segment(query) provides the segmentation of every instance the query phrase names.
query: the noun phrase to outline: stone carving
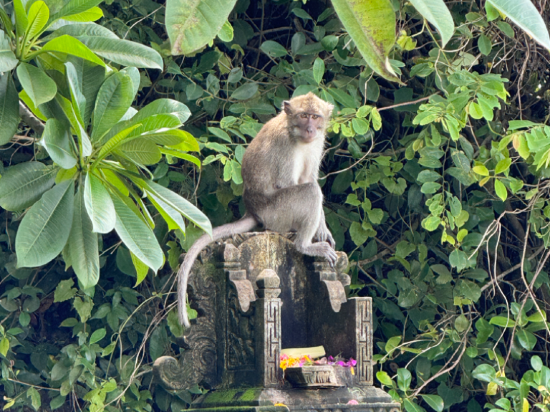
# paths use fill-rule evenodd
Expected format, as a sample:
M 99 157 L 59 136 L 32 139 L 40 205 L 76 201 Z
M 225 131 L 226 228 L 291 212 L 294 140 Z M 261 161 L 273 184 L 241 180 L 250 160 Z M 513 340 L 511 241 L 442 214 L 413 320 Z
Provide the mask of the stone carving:
M 345 289 L 351 278 L 345 273 L 348 263 L 347 255 L 340 253 L 335 268 L 330 267 L 326 262 L 299 254 L 290 240 L 294 236 L 264 232 L 243 234 L 210 245 L 201 255 L 201 262 L 196 262 L 189 284 L 190 305 L 199 313 L 184 337 L 187 348 L 178 359 L 167 357 L 158 358 L 153 367 L 156 380 L 169 390 L 179 390 L 201 382 L 215 389 L 195 401 L 189 410 L 196 412 L 217 412 L 225 410 L 315 412 L 396 412 L 401 409 L 387 394 L 373 386 L 372 319 L 372 300 L 368 297 L 346 299 Z M 285 381 L 279 364 L 281 348 L 318 346 L 323 345 L 328 353 L 358 360 L 354 374 L 347 368 L 320 365 L 300 369 L 296 385 L 304 387 L 332 387 L 330 391 L 319 389 L 290 389 L 290 367 Z M 347 404 L 351 400 L 357 400 L 358 404 Z M 281 402 L 288 407 L 273 406 Z

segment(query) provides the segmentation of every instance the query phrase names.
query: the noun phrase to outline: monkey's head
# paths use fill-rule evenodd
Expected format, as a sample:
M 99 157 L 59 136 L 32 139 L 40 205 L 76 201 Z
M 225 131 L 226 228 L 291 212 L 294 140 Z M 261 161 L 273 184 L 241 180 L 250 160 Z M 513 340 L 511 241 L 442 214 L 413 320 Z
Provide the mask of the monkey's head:
M 291 136 L 299 139 L 305 143 L 309 143 L 317 139 L 324 139 L 324 133 L 334 106 L 330 103 L 326 102 L 311 92 L 305 95 L 299 96 L 283 102 L 283 109 L 287 116 L 288 120 L 288 125 Z

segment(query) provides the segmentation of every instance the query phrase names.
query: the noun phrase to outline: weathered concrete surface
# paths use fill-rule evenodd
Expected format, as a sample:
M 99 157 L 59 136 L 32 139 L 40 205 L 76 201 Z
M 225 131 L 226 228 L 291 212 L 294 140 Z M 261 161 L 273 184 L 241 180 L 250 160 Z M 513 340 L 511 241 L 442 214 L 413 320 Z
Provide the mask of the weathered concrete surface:
M 184 337 L 188 348 L 180 358 L 161 357 L 154 363 L 155 378 L 168 390 L 184 389 L 194 384 L 202 384 L 215 389 L 195 402 L 191 407 L 202 412 L 217 411 L 342 411 L 347 410 L 377 412 L 399 410 L 399 404 L 393 403 L 388 395 L 373 386 L 372 335 L 372 298 L 346 298 L 344 287 L 351 282 L 345 271 L 348 263 L 346 254 L 340 252 L 335 270 L 322 260 L 305 256 L 295 250 L 291 235 L 285 236 L 270 232 L 239 235 L 213 244 L 201 254 L 201 262 L 195 263 L 189 284 L 189 298 L 192 306 L 199 314 Z M 292 389 L 284 379 L 279 364 L 281 348 L 310 347 L 323 345 L 328 353 L 358 360 L 354 374 L 346 377 L 345 387 L 337 389 Z M 349 400 L 357 400 L 359 405 L 348 405 Z M 278 403 L 284 404 L 288 407 L 274 407 Z

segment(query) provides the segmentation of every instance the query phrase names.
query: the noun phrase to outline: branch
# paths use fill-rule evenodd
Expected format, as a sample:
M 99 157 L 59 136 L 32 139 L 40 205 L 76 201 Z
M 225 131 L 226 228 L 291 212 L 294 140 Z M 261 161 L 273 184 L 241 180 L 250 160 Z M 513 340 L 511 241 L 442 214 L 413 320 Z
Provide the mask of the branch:
M 35 131 L 38 136 L 42 135 L 45 126 L 43 122 L 38 118 L 26 107 L 22 101 L 19 101 L 19 114 L 23 121 L 25 123 Z

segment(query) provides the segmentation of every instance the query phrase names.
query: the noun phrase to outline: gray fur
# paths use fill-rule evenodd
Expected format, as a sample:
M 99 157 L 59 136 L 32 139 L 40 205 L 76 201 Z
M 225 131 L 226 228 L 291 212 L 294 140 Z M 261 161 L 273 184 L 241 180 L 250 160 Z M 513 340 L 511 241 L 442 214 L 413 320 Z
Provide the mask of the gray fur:
M 178 272 L 178 312 L 180 322 L 186 327 L 190 326 L 187 314 L 185 298 L 189 273 L 196 258 L 202 249 L 212 241 L 228 236 L 249 231 L 259 224 L 266 229 L 282 233 L 293 231 L 297 232 L 295 243 L 296 249 L 307 255 L 325 257 L 333 266 L 336 262 L 337 256 L 334 250 L 335 242 L 326 225 L 323 209 L 323 195 L 317 180 L 325 143 L 325 131 L 333 106 L 311 93 L 285 101 L 281 113 L 264 125 L 245 152 L 242 163 L 242 174 L 244 186 L 243 198 L 248 213 L 239 221 L 213 229 L 213 238 L 204 235 L 190 248 Z M 309 116 L 298 117 L 304 113 Z

